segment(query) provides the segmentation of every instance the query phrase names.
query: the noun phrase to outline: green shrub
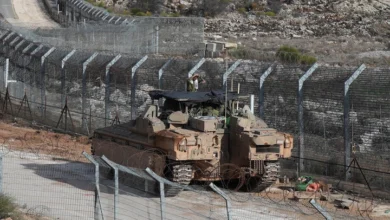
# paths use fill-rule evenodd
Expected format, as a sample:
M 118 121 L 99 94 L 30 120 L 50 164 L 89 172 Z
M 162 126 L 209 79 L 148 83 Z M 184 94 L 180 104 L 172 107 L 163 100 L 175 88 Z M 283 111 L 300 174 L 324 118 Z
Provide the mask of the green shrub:
M 135 15 L 140 12 L 142 12 L 142 10 L 138 8 L 134 8 L 130 9 L 131 14 Z
M 305 65 L 311 65 L 318 61 L 317 60 L 315 57 L 309 55 L 301 54 L 298 50 L 297 48 L 289 46 L 284 45 L 279 48 L 276 54 L 276 55 L 281 61 L 289 63 L 299 63 Z
M 135 16 L 146 16 L 146 13 L 142 12 L 139 12 L 135 13 Z
M 170 17 L 179 17 L 180 15 L 180 13 L 178 12 L 174 13 L 172 13 L 171 12 Z
M 170 15 L 164 11 L 160 13 L 160 16 L 164 17 L 168 17 Z
M 257 12 L 256 15 L 259 16 L 267 16 L 272 17 L 276 16 L 276 13 L 272 11 L 267 11 L 269 12 Z
M 300 52 L 296 48 L 284 45 L 279 48 L 276 54 L 276 55 L 280 60 L 284 62 L 297 63 L 300 59 Z
M 17 211 L 17 207 L 12 198 L 9 197 L 3 194 L 0 194 L 0 219 L 4 219 L 6 218 L 15 216 Z
M 267 11 L 269 12 L 265 12 L 264 15 L 272 17 L 276 16 L 276 13 L 272 11 Z
M 97 6 L 100 7 L 105 8 L 105 4 L 103 2 L 99 2 L 98 4 L 97 2 Z
M 248 56 L 248 50 L 246 50 L 246 49 L 242 47 L 238 47 L 237 49 L 230 49 L 228 52 L 229 55 L 234 58 L 239 59 L 246 59 Z
M 131 15 L 131 12 L 128 10 L 123 10 L 121 13 L 121 14 L 126 15 Z
M 307 65 L 311 65 L 317 62 L 317 59 L 315 57 L 307 55 L 301 55 L 300 60 L 301 64 Z
M 239 13 L 244 14 L 246 11 L 247 10 L 243 7 L 241 7 L 237 9 Z

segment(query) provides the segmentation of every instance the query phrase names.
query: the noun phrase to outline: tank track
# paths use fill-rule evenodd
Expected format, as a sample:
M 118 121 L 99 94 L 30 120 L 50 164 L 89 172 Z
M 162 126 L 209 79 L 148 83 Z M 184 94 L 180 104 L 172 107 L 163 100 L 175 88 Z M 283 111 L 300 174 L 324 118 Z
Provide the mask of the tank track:
M 192 179 L 192 165 L 178 164 L 172 166 L 171 175 L 172 173 L 171 181 L 172 181 L 181 185 L 185 187 L 185 186 L 189 185 Z M 166 185 L 165 196 L 170 197 L 175 196 L 180 193 L 183 189 L 182 187 L 178 187 Z
M 257 185 L 254 191 L 257 192 L 263 191 L 264 190 L 269 187 L 276 182 L 279 177 L 280 169 L 280 165 L 279 161 L 268 161 L 264 163 L 264 173 L 262 177 L 261 176 L 261 180 Z

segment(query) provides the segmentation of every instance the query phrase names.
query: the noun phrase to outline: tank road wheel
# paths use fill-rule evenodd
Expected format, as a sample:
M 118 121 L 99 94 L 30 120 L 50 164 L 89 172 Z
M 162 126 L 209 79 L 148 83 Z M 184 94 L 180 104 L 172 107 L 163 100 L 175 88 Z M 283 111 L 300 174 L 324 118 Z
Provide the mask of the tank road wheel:
M 189 185 L 192 179 L 192 175 L 193 171 L 192 165 L 188 164 L 181 164 L 180 162 L 174 161 L 168 159 L 166 167 L 164 171 L 164 177 L 169 180 L 173 182 L 178 183 L 183 186 L 185 186 Z M 183 187 L 170 186 L 166 185 L 165 188 L 165 195 L 168 197 L 176 196 L 177 194 L 183 190 Z
M 280 165 L 279 161 L 266 161 L 264 165 L 264 173 L 262 177 L 261 176 L 261 181 L 257 188 L 257 191 L 261 191 L 269 187 L 276 182 L 279 177 L 280 169 Z
M 182 164 L 178 165 L 174 165 L 172 168 L 173 176 L 173 182 L 175 182 L 179 183 L 183 185 L 189 185 L 192 179 L 192 165 L 189 165 Z
M 260 192 L 266 189 L 276 182 L 279 177 L 280 169 L 280 165 L 279 161 L 265 161 L 264 164 L 264 173 L 260 178 L 258 177 L 253 177 L 247 180 L 247 183 L 248 191 L 255 192 Z

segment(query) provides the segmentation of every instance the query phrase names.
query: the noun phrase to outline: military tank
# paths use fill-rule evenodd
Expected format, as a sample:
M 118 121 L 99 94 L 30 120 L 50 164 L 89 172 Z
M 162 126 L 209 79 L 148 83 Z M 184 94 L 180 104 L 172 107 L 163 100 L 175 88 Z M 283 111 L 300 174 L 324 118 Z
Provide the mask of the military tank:
M 124 124 L 116 125 L 95 130 L 92 142 L 92 153 L 97 156 L 107 156 L 110 160 L 125 166 L 145 169 L 147 166 L 157 174 L 174 182 L 186 185 L 193 181 L 218 181 L 238 179 L 241 186 L 250 179 L 257 183 L 253 190 L 260 190 L 275 182 L 279 175 L 280 167 L 279 158 L 290 158 L 293 145 L 293 139 L 292 135 L 269 128 L 265 122 L 253 114 L 247 105 L 240 107 L 246 98 L 232 92 L 226 93 L 220 91 L 200 92 L 179 92 L 155 90 L 148 93 L 153 101 L 146 109 L 143 114 L 139 115 L 136 119 Z M 164 103 L 160 107 L 159 103 Z

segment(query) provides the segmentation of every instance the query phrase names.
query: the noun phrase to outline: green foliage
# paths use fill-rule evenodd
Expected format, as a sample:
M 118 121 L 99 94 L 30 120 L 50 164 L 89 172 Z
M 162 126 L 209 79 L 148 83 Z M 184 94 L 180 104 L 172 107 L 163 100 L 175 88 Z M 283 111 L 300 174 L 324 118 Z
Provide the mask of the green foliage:
M 309 65 L 313 64 L 318 61 L 317 60 L 315 57 L 307 55 L 302 55 L 297 48 L 285 45 L 279 48 L 276 54 L 276 55 L 281 61 L 289 63 L 300 63 L 305 65 Z
M 284 45 L 279 48 L 276 54 L 276 56 L 280 59 L 285 62 L 288 62 L 295 63 L 299 61 L 300 57 L 301 56 L 299 51 L 296 48 Z
M 103 2 L 99 2 L 99 4 L 98 2 L 96 6 L 100 7 L 105 8 L 105 4 Z
M 124 10 L 120 12 L 120 14 L 127 15 L 131 15 L 131 12 L 128 10 Z
M 267 16 L 272 17 L 276 16 L 276 13 L 272 11 L 268 11 L 266 12 L 257 12 L 256 15 L 259 16 Z
M 272 17 L 276 16 L 276 13 L 272 11 L 267 11 L 269 12 L 265 12 L 264 15 Z
M 160 13 L 160 16 L 163 17 L 167 17 L 170 15 L 164 11 Z
M 146 13 L 142 12 L 139 12 L 135 13 L 135 16 L 146 16 Z
M 317 62 L 317 59 L 315 57 L 307 55 L 301 55 L 300 60 L 301 64 L 310 65 L 311 65 Z
M 242 47 L 237 47 L 239 48 L 229 50 L 228 53 L 231 57 L 238 59 L 246 59 L 248 57 L 249 53 L 250 52 L 246 49 Z
M 238 12 L 242 14 L 244 14 L 246 11 L 247 10 L 243 7 L 241 7 L 237 9 Z
M 17 216 L 17 207 L 12 198 L 7 196 L 3 194 L 0 194 L 0 219 L 4 219 L 10 217 L 14 217 L 16 214 Z
M 142 10 L 138 8 L 131 8 L 130 11 L 132 15 L 138 15 L 136 14 L 142 12 Z

